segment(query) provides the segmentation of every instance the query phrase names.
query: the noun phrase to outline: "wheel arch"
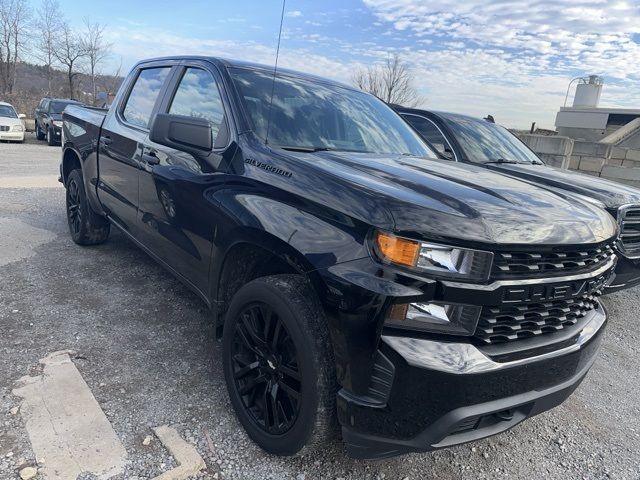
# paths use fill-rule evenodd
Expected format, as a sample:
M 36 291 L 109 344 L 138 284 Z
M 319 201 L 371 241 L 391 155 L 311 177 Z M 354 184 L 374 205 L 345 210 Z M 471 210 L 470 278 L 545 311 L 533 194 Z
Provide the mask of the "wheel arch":
M 94 151 L 93 160 L 83 157 L 75 147 L 69 142 L 63 146 L 63 151 L 61 165 L 61 175 L 63 183 L 66 187 L 68 176 L 72 170 L 77 168 L 81 170 L 86 194 L 90 205 L 93 211 L 98 214 L 104 216 L 105 212 L 98 198 L 96 186 L 98 181 L 96 153 Z
M 219 260 L 214 263 L 210 272 L 211 284 L 211 298 L 217 327 L 221 327 L 224 322 L 224 316 L 235 293 L 245 284 L 257 278 L 280 274 L 296 274 L 305 276 L 310 282 L 312 287 L 320 297 L 325 285 L 320 275 L 316 272 L 314 267 L 304 255 L 285 241 L 266 231 L 253 228 L 240 228 L 235 231 L 233 237 L 234 241 L 226 245 L 216 256 Z
M 71 171 L 77 168 L 82 170 L 82 163 L 80 159 L 80 155 L 76 151 L 71 148 L 66 148 L 63 153 L 62 162 L 62 175 L 63 183 L 66 187 L 67 180 L 69 175 Z

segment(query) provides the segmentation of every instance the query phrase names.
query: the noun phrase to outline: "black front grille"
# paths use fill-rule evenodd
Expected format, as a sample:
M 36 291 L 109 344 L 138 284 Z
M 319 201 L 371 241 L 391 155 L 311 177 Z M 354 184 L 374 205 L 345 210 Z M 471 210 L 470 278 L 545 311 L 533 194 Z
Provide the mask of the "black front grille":
M 625 254 L 631 256 L 640 256 L 640 206 L 623 209 L 620 212 L 621 235 L 620 236 L 622 249 Z
M 492 279 L 518 278 L 561 275 L 572 274 L 578 272 L 592 270 L 607 263 L 614 254 L 613 244 L 605 244 L 598 246 L 569 249 L 560 249 L 548 252 L 495 252 L 492 274 Z
M 9 126 L 0 126 L 0 132 L 7 132 L 11 129 L 10 128 Z
M 483 307 L 474 337 L 484 344 L 494 344 L 529 338 L 556 332 L 577 324 L 588 312 L 598 307 L 597 299 L 602 291 L 599 290 L 568 299 L 537 303 Z

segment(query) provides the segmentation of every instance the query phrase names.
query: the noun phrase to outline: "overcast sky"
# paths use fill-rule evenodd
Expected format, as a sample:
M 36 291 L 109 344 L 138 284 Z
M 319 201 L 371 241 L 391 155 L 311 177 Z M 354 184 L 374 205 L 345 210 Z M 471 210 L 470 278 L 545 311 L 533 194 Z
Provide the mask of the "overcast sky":
M 599 74 L 606 78 L 601 105 L 640 108 L 640 1 L 582 0 L 516 0 L 506 1 L 484 0 L 287 0 L 280 59 L 282 65 L 350 83 L 351 73 L 360 66 L 382 61 L 391 52 L 399 52 L 415 74 L 415 85 L 426 100 L 424 107 L 483 116 L 491 112 L 499 123 L 512 127 L 527 127 L 535 120 L 539 126 L 553 128 L 555 113 L 563 102 L 569 80 L 580 75 Z M 107 24 L 109 40 L 113 43 L 113 57 L 107 70 L 122 61 L 125 71 L 138 59 L 171 54 L 206 54 L 273 64 L 282 2 L 269 0 L 182 1 L 112 0 L 107 1 L 59 0 L 72 26 L 80 26 L 85 15 Z

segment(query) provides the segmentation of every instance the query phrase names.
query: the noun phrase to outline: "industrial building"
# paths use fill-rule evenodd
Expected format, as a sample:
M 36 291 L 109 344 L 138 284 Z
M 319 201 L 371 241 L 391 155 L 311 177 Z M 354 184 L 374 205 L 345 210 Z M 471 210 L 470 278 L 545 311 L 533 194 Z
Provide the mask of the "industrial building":
M 640 149 L 640 108 L 634 109 L 603 107 L 598 107 L 603 86 L 603 81 L 601 77 L 594 75 L 588 77 L 573 79 L 578 81 L 574 98 L 573 105 L 561 107 L 556 116 L 555 126 L 559 135 L 582 141 L 598 142 L 625 148 Z

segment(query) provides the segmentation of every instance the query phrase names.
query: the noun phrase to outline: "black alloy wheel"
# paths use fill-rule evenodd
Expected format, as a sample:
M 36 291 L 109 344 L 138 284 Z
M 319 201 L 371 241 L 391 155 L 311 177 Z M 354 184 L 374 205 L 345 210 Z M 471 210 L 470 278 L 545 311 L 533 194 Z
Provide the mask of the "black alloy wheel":
M 231 402 L 240 422 L 252 439 L 267 452 L 279 455 L 298 455 L 323 446 L 334 437 L 337 430 L 336 401 L 337 386 L 333 356 L 326 318 L 315 291 L 306 277 L 294 274 L 281 274 L 254 279 L 240 288 L 233 297 L 226 313 L 223 336 L 223 363 L 225 378 Z
M 81 202 L 80 189 L 75 178 L 70 178 L 67 185 L 67 212 L 69 225 L 72 235 L 80 235 L 80 232 L 82 224 L 82 217 Z
M 108 238 L 110 230 L 110 225 L 107 219 L 95 213 L 89 204 L 85 193 L 82 172 L 80 169 L 74 169 L 69 174 L 65 184 L 66 190 L 66 210 L 69 229 L 72 239 L 76 243 L 80 245 L 94 245 L 102 243 Z
M 272 435 L 279 435 L 288 431 L 295 422 L 299 413 L 301 393 L 301 380 L 296 349 L 286 328 L 276 313 L 265 303 L 257 303 L 246 308 L 240 315 L 240 320 L 236 323 L 233 344 L 233 371 L 235 384 L 244 406 L 258 427 Z

